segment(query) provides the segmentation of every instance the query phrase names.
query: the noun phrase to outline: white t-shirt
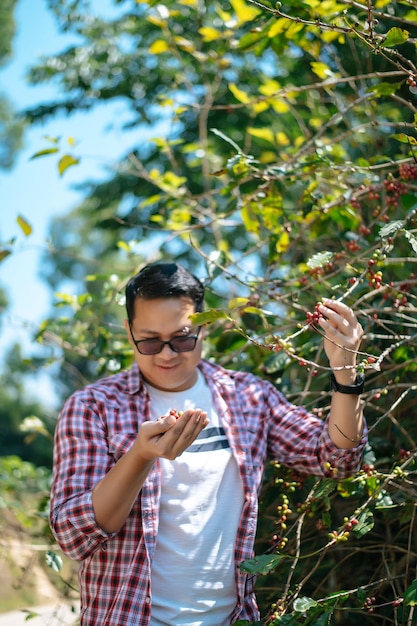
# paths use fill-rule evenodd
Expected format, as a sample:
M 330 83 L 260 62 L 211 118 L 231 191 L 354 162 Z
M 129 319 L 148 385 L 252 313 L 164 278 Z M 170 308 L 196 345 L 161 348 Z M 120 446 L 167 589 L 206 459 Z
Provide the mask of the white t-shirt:
M 189 408 L 199 408 L 207 412 L 210 422 L 191 446 L 176 460 L 161 459 L 162 484 L 157 542 L 151 572 L 151 589 L 152 593 L 151 626 L 229 626 L 231 614 L 236 604 L 236 588 L 234 554 L 236 535 L 243 504 L 243 490 L 238 468 L 213 404 L 210 391 L 200 371 L 196 384 L 190 389 L 179 392 L 165 392 L 146 385 L 151 398 L 152 419 L 156 419 L 168 413 L 171 408 L 183 411 Z

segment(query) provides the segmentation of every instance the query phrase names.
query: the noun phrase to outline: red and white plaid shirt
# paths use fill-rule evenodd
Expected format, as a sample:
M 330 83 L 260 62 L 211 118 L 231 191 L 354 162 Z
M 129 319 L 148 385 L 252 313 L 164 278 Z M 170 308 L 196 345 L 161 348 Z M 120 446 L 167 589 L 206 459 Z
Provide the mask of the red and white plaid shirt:
M 50 522 L 54 534 L 63 551 L 72 559 L 81 561 L 79 580 L 81 599 L 81 625 L 86 626 L 148 626 L 150 618 L 152 598 L 150 584 L 150 573 L 158 526 L 158 507 L 161 485 L 159 462 L 155 463 L 125 524 L 118 533 L 108 534 L 97 525 L 92 505 L 92 489 L 134 442 L 141 422 L 150 419 L 150 400 L 138 369 L 135 363 L 131 369 L 99 381 L 72 395 L 64 405 L 56 427 Z M 353 473 L 360 467 L 366 432 L 357 448 L 345 450 L 337 448 L 330 439 L 326 423 L 302 408 L 290 404 L 272 384 L 245 372 L 234 372 L 202 360 L 200 367 L 211 390 L 215 406 L 240 471 L 245 500 L 235 545 L 235 558 L 238 601 L 230 624 L 238 619 L 256 621 L 259 615 L 253 591 L 254 578 L 240 571 L 239 563 L 252 557 L 258 515 L 258 496 L 267 457 L 304 473 L 325 476 L 327 463 L 338 470 L 338 479 Z

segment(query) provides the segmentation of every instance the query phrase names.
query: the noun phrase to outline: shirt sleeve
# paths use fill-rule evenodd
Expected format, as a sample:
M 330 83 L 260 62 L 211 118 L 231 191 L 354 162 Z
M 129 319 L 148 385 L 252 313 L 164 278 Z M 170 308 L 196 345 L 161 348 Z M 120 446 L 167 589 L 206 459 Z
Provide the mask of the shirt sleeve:
M 54 445 L 54 463 L 51 492 L 50 524 L 53 533 L 62 550 L 72 559 L 83 560 L 100 547 L 112 536 L 99 527 L 95 520 L 92 502 L 92 488 L 109 470 L 111 462 L 104 426 L 93 401 L 78 394 L 73 394 L 65 404 L 57 422 Z
M 269 407 L 271 418 L 269 422 L 268 445 L 268 455 L 281 463 L 303 473 L 341 479 L 353 474 L 360 469 L 364 448 L 367 441 L 367 428 L 365 423 L 361 440 L 356 447 L 348 449 L 338 448 L 331 439 L 328 429 L 328 420 L 323 420 L 301 407 L 296 406 L 287 401 L 282 394 L 273 387 L 268 385 L 266 392 L 266 402 Z

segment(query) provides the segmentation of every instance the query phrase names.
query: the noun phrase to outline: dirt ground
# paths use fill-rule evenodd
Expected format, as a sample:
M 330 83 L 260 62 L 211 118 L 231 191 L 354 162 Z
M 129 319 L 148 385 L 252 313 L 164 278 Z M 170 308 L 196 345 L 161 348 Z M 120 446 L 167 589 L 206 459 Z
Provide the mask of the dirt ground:
M 79 623 L 77 618 L 72 609 L 64 604 L 59 604 L 55 605 L 50 605 L 14 611 L 6 613 L 0 614 L 0 626 L 26 626 L 30 623 L 30 626 L 75 626 Z M 30 622 L 28 620 L 30 614 Z
M 0 536 L 0 619 L 0 626 L 18 625 L 20 617 L 25 624 L 54 626 L 72 624 L 76 621 L 76 611 L 78 606 L 76 589 L 72 590 L 69 586 L 64 584 L 59 574 L 47 567 L 45 563 L 45 554 L 48 547 L 31 543 L 30 536 L 20 527 L 14 525 L 12 519 L 7 519 L 8 523 L 3 519 Z M 28 606 L 34 613 L 41 610 L 32 607 L 41 607 L 44 614 L 41 622 L 36 618 L 24 621 L 29 615 L 21 610 L 28 610 Z M 76 586 L 76 574 L 71 570 L 65 578 L 70 580 L 72 585 Z M 7 623 L 5 614 L 9 614 Z

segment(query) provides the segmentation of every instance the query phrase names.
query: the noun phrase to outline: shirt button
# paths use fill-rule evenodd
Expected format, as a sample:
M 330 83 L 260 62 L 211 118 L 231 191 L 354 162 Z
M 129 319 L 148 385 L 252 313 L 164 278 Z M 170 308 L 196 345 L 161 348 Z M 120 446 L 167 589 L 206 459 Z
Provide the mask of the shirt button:
M 145 602 L 146 604 L 150 604 L 151 600 L 149 596 L 145 598 Z

